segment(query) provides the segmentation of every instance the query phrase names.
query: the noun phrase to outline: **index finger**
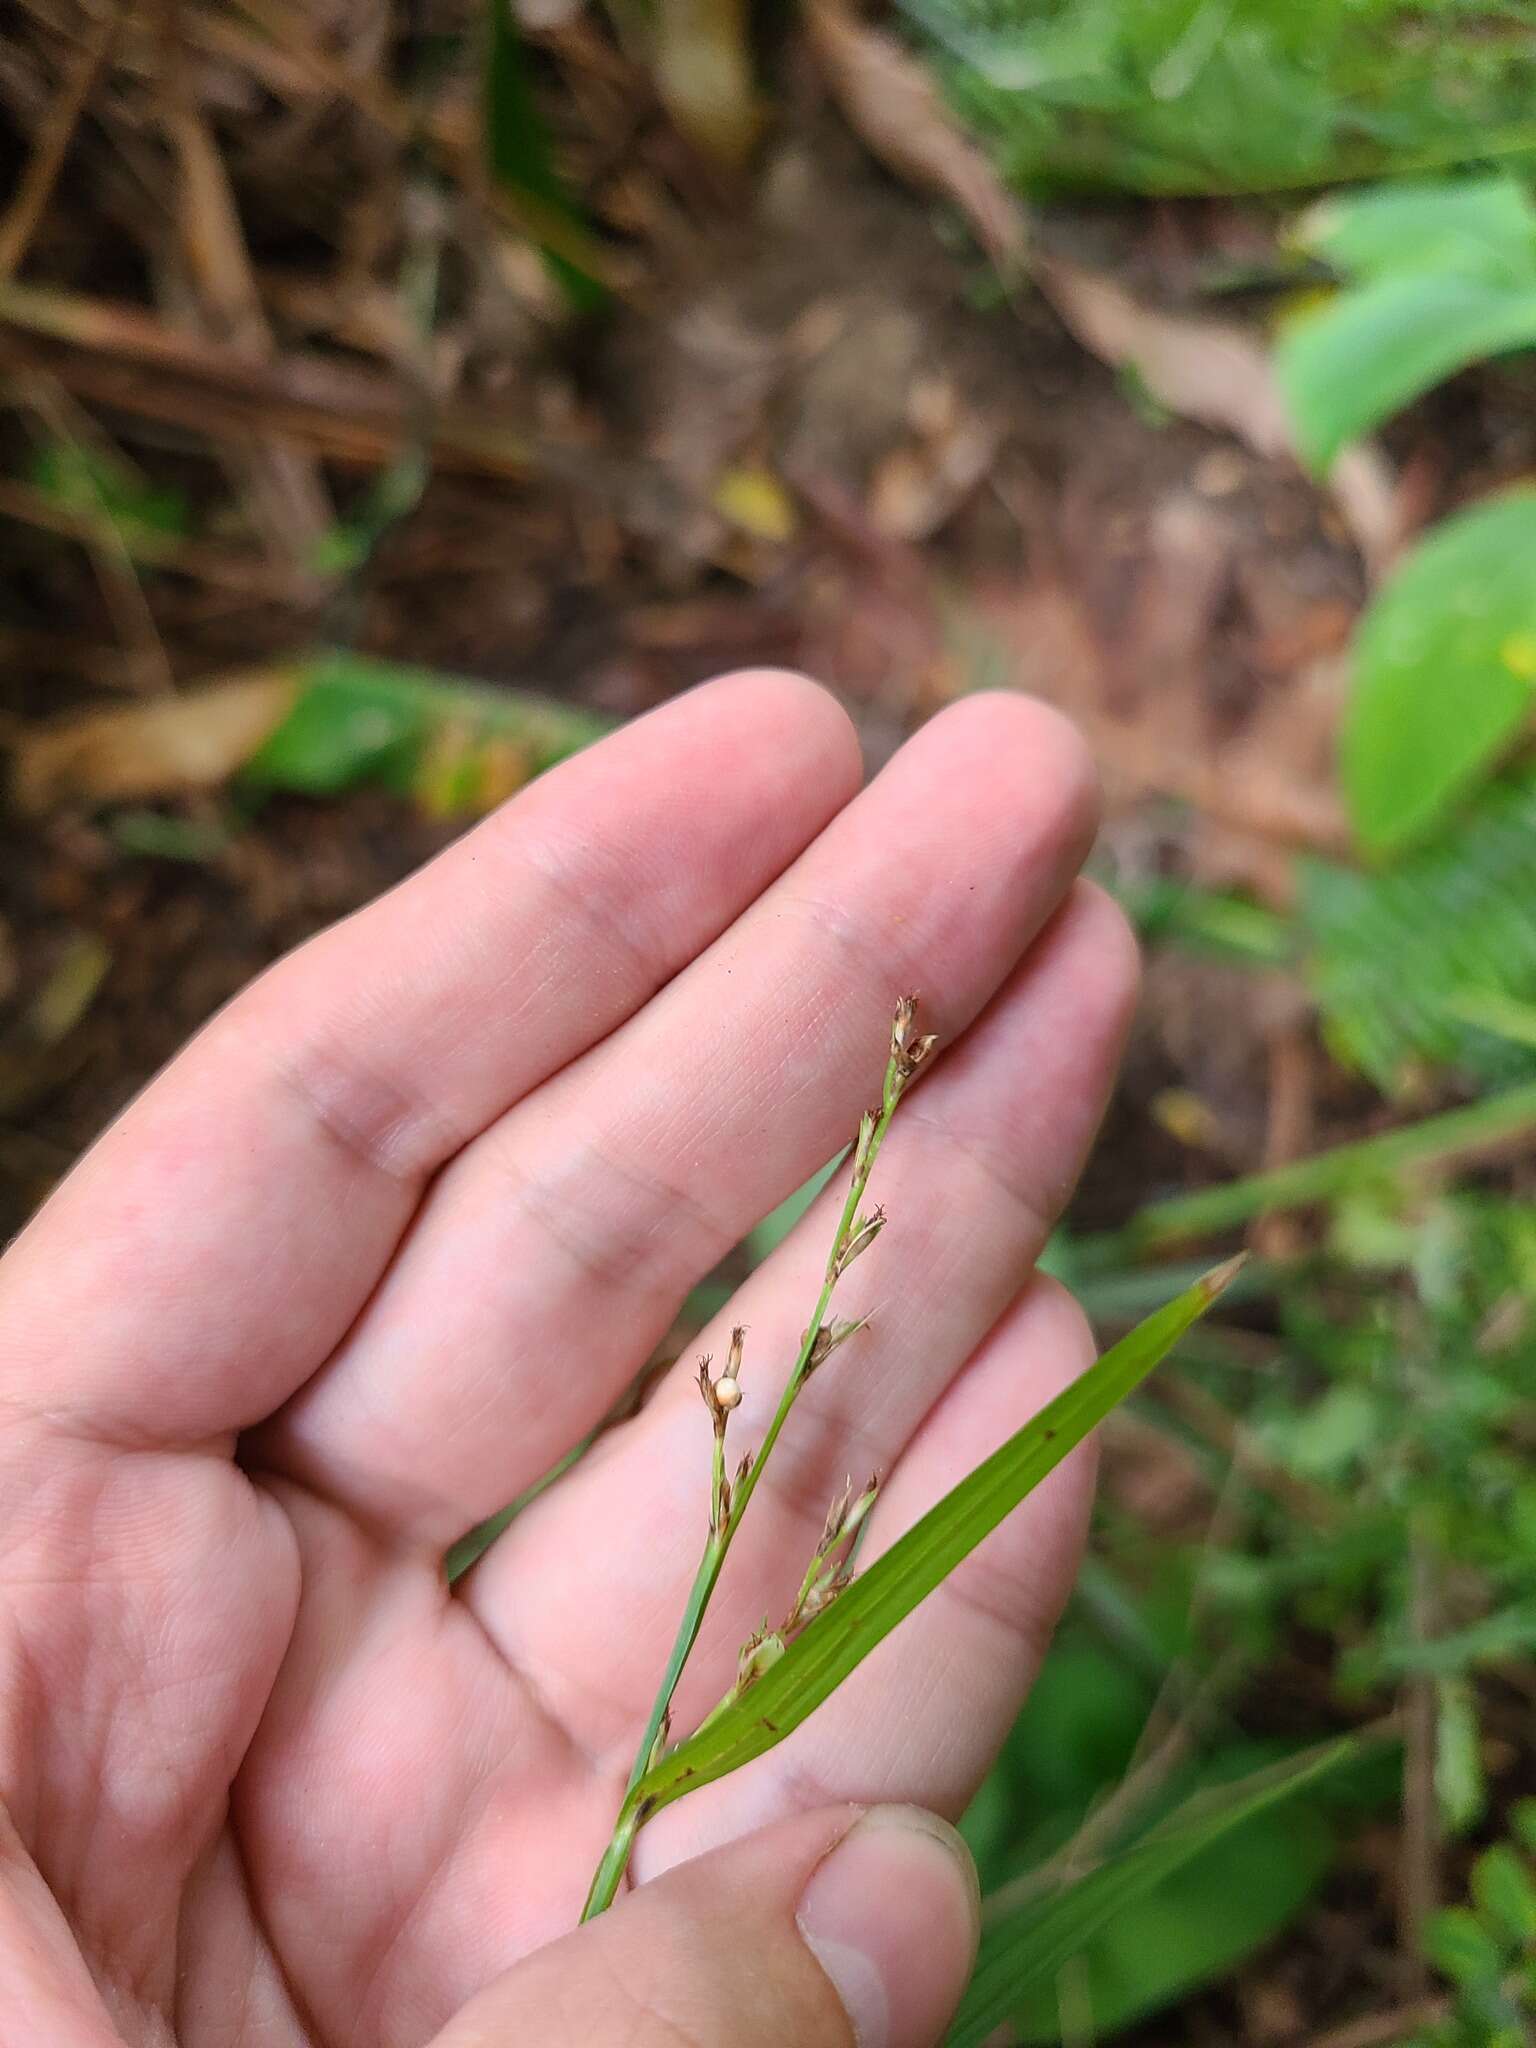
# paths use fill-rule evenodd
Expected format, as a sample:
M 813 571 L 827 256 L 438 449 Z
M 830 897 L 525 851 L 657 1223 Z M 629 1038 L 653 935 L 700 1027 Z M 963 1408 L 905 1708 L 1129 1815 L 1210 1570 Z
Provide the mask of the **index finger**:
M 858 748 L 846 717 L 825 692 L 798 676 L 765 671 L 723 679 L 671 704 L 555 769 L 399 888 L 287 958 L 220 1014 L 107 1132 L 0 1263 L 6 1337 L 0 1400 L 95 1435 L 152 1443 L 202 1442 L 249 1426 L 289 1398 L 344 1335 L 391 1256 L 431 1175 L 495 1116 L 638 1009 L 798 854 L 858 786 Z

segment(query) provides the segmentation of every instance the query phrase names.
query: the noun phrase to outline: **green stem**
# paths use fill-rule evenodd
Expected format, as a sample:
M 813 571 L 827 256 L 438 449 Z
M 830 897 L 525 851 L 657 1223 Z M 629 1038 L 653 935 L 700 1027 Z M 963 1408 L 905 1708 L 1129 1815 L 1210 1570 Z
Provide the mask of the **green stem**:
M 839 1276 L 839 1262 L 851 1236 L 872 1170 L 906 1083 L 895 1053 L 886 1070 L 881 1106 L 843 1206 L 816 1306 L 760 1449 L 735 1490 L 729 1514 L 712 1529 L 693 1582 L 672 1649 L 633 1762 L 616 1828 L 596 1873 L 582 1915 L 583 1923 L 608 1908 L 622 1881 L 642 1815 L 633 1804 L 634 1789 L 656 1761 L 678 1684 L 695 1643 L 736 1530 L 807 1375 L 816 1339 L 823 1326 Z M 723 1463 L 723 1441 L 717 1436 L 715 1447 L 715 1498 L 719 1500 Z
M 1272 1170 L 1145 1206 L 1122 1231 L 1080 1241 L 1078 1248 L 1097 1264 L 1101 1254 L 1133 1255 L 1187 1238 L 1229 1228 L 1270 1210 L 1300 1206 L 1330 1198 L 1353 1184 L 1463 1157 L 1519 1135 L 1536 1126 L 1536 1083 L 1529 1083 L 1487 1099 L 1326 1151 Z
M 661 1736 L 681 1674 L 695 1642 L 730 1541 L 724 1529 L 718 1534 L 712 1532 L 696 1573 L 662 1681 L 659 1688 L 626 1785 L 626 1797 L 649 1768 L 657 1742 Z
M 623 1878 L 642 1816 L 640 1805 L 631 1791 L 626 1797 L 612 1835 L 597 1869 L 581 1917 L 583 1924 L 607 1908 L 613 1899 Z

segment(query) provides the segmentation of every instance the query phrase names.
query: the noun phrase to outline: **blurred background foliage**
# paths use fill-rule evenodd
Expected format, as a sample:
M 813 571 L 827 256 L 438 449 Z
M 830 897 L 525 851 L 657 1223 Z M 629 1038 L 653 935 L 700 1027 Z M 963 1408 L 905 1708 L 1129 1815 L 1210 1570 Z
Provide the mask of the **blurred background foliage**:
M 1257 1254 L 1239 1288 L 1110 1427 L 1094 1549 L 1052 1661 L 966 1824 L 989 1893 L 982 1959 L 953 2041 L 1324 2048 L 1524 2043 L 1536 2014 L 1536 794 L 1529 740 L 1536 679 L 1536 6 L 1452 0 L 806 0 L 786 11 L 726 0 L 164 1 L 20 0 L 0 50 L 0 517 L 8 539 L 0 631 L 0 1230 L 14 1227 L 149 1070 L 265 959 L 391 881 L 562 755 L 718 668 L 797 662 L 840 690 L 875 766 L 932 710 L 978 686 L 1035 689 L 1081 721 L 1106 768 L 1108 818 L 1092 864 L 1144 933 L 1148 995 L 1101 1151 L 1047 1255 L 1109 1337 L 1240 1241 Z M 682 1310 L 667 1356 L 785 1231 L 807 1194 L 787 1197 Z
M 1536 63 L 1527 34 L 1536 21 L 1528 0 L 1499 5 L 1453 0 L 1406 6 L 1398 0 L 1291 0 L 1141 0 L 901 0 L 902 10 L 928 45 L 957 112 L 988 142 L 1006 176 L 1030 189 L 1085 185 L 1154 195 L 1284 191 L 1530 151 Z

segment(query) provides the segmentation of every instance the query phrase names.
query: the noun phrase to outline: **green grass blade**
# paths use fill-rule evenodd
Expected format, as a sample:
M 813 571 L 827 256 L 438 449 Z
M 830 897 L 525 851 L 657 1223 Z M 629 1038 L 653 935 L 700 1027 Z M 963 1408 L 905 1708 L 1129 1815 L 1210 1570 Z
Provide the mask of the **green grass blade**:
M 560 222 L 585 229 L 578 209 L 568 192 L 557 165 L 552 143 L 529 84 L 522 44 L 509 0 L 489 0 L 487 48 L 483 84 L 484 150 L 487 167 L 494 179 L 511 191 L 526 195 Z M 608 296 L 599 281 L 551 246 L 544 246 L 544 258 L 578 313 L 602 308 Z
M 648 1814 L 745 1764 L 777 1744 L 824 1702 L 866 1655 L 906 1617 L 1161 1360 L 1181 1335 L 1207 1310 L 1237 1270 L 1236 1260 L 1209 1273 L 1127 1335 L 951 1492 L 868 1569 L 791 1644 L 781 1659 L 741 1697 L 663 1759 L 636 1786 L 629 1805 Z
M 1171 1244 L 1246 1223 L 1260 1214 L 1326 1202 L 1350 1189 L 1473 1156 L 1536 1129 L 1536 1081 L 1457 1108 L 1335 1147 L 1286 1165 L 1145 1205 L 1124 1229 L 1076 1239 L 1073 1250 L 1086 1272 L 1101 1273 Z
M 1196 1794 L 1139 1843 L 1046 1898 L 1029 1902 L 985 1933 L 975 1973 L 945 2048 L 979 2048 L 1011 2015 L 1026 1996 L 1048 1982 L 1118 1914 L 1148 1893 L 1242 1822 L 1311 1785 L 1343 1763 L 1357 1759 L 1365 1745 L 1357 1738 L 1346 1738 L 1308 1751 L 1231 1783 Z

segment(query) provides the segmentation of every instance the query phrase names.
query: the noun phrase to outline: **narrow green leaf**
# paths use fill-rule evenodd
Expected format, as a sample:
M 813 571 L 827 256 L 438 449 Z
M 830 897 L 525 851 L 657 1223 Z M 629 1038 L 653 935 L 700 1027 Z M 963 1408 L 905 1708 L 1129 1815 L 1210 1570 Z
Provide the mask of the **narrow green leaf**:
M 1473 276 L 1496 282 L 1536 284 L 1536 209 L 1522 180 L 1504 176 L 1408 182 L 1358 192 L 1332 194 L 1304 213 L 1293 232 L 1296 243 L 1344 274 L 1363 279 L 1414 271 Z
M 1451 1017 L 1494 1035 L 1511 1044 L 1536 1051 L 1536 1004 L 1507 995 L 1501 991 L 1478 988 L 1459 992 L 1446 999 L 1444 1008 Z
M 653 1768 L 636 1786 L 628 1805 L 650 1813 L 738 1768 L 777 1744 L 812 1713 L 857 1666 L 1154 1367 L 1189 1326 L 1204 1314 L 1238 1269 L 1236 1260 L 1209 1273 L 1122 1339 L 884 1553 L 833 1604 L 812 1622 L 762 1678 Z
M 1122 1903 L 1108 1922 L 1100 1926 L 1054 1981 L 1039 1983 L 1021 1999 L 1009 2022 L 1020 2048 L 1055 2048 L 1060 2039 L 1060 1985 L 1075 1980 L 1094 2031 L 1081 2038 L 1107 2042 L 1138 2019 L 1172 2007 L 1202 1986 L 1230 1980 L 1245 1958 L 1292 1924 L 1328 1873 L 1337 1853 L 1336 1834 L 1320 1800 L 1303 1795 L 1249 1815 L 1139 1898 Z
M 1111 883 L 1111 890 L 1146 940 L 1177 944 L 1191 951 L 1255 967 L 1291 963 L 1297 952 L 1297 935 L 1293 921 L 1236 894 L 1207 891 L 1175 878 L 1158 876 L 1141 880 Z
M 946 2048 L 979 2048 L 1029 1994 L 1051 1981 L 1116 1915 L 1147 1895 L 1242 1822 L 1310 1786 L 1344 1762 L 1358 1759 L 1363 1744 L 1349 1737 L 1260 1770 L 1233 1783 L 1198 1793 L 1136 1845 L 1046 1899 L 1032 1901 L 986 1932 L 974 1977 L 946 2042 Z
M 1318 472 L 1326 472 L 1343 446 L 1369 431 L 1453 373 L 1487 357 L 1536 343 L 1536 284 L 1516 285 L 1445 273 L 1412 272 L 1389 275 L 1345 290 L 1319 311 L 1296 317 L 1279 339 L 1276 370 L 1304 459 Z
M 1362 1645 L 1349 1661 L 1349 1676 L 1373 1684 L 1395 1681 L 1409 1676 L 1454 1677 L 1501 1659 L 1529 1657 L 1536 1649 L 1536 1600 L 1517 1601 L 1454 1632 L 1422 1641 Z
M 556 163 L 550 137 L 531 90 L 511 0 L 488 0 L 489 32 L 483 91 L 485 159 L 492 176 L 511 190 L 528 195 L 561 220 L 580 226 L 580 215 L 567 190 Z M 546 248 L 545 260 L 577 311 L 586 312 L 602 307 L 608 297 L 602 285 L 564 256 Z
M 1462 1157 L 1536 1127 L 1536 1082 L 1315 1154 L 1287 1165 L 1145 1205 L 1123 1230 L 1078 1239 L 1076 1248 L 1086 1270 L 1101 1272 L 1120 1262 L 1172 1242 L 1232 1228 L 1262 1214 L 1329 1201 L 1349 1189 Z
M 1376 854 L 1393 853 L 1425 835 L 1520 731 L 1536 692 L 1536 489 L 1519 487 L 1447 519 L 1400 565 L 1365 614 L 1356 636 L 1352 696 L 1342 741 L 1341 774 L 1353 822 L 1364 847 Z
M 1448 1832 L 1455 1835 L 1466 1834 L 1482 1816 L 1487 1802 L 1487 1787 L 1481 1752 L 1482 1736 L 1475 1696 L 1463 1672 L 1444 1674 L 1436 1683 L 1434 1786 L 1441 1819 Z

